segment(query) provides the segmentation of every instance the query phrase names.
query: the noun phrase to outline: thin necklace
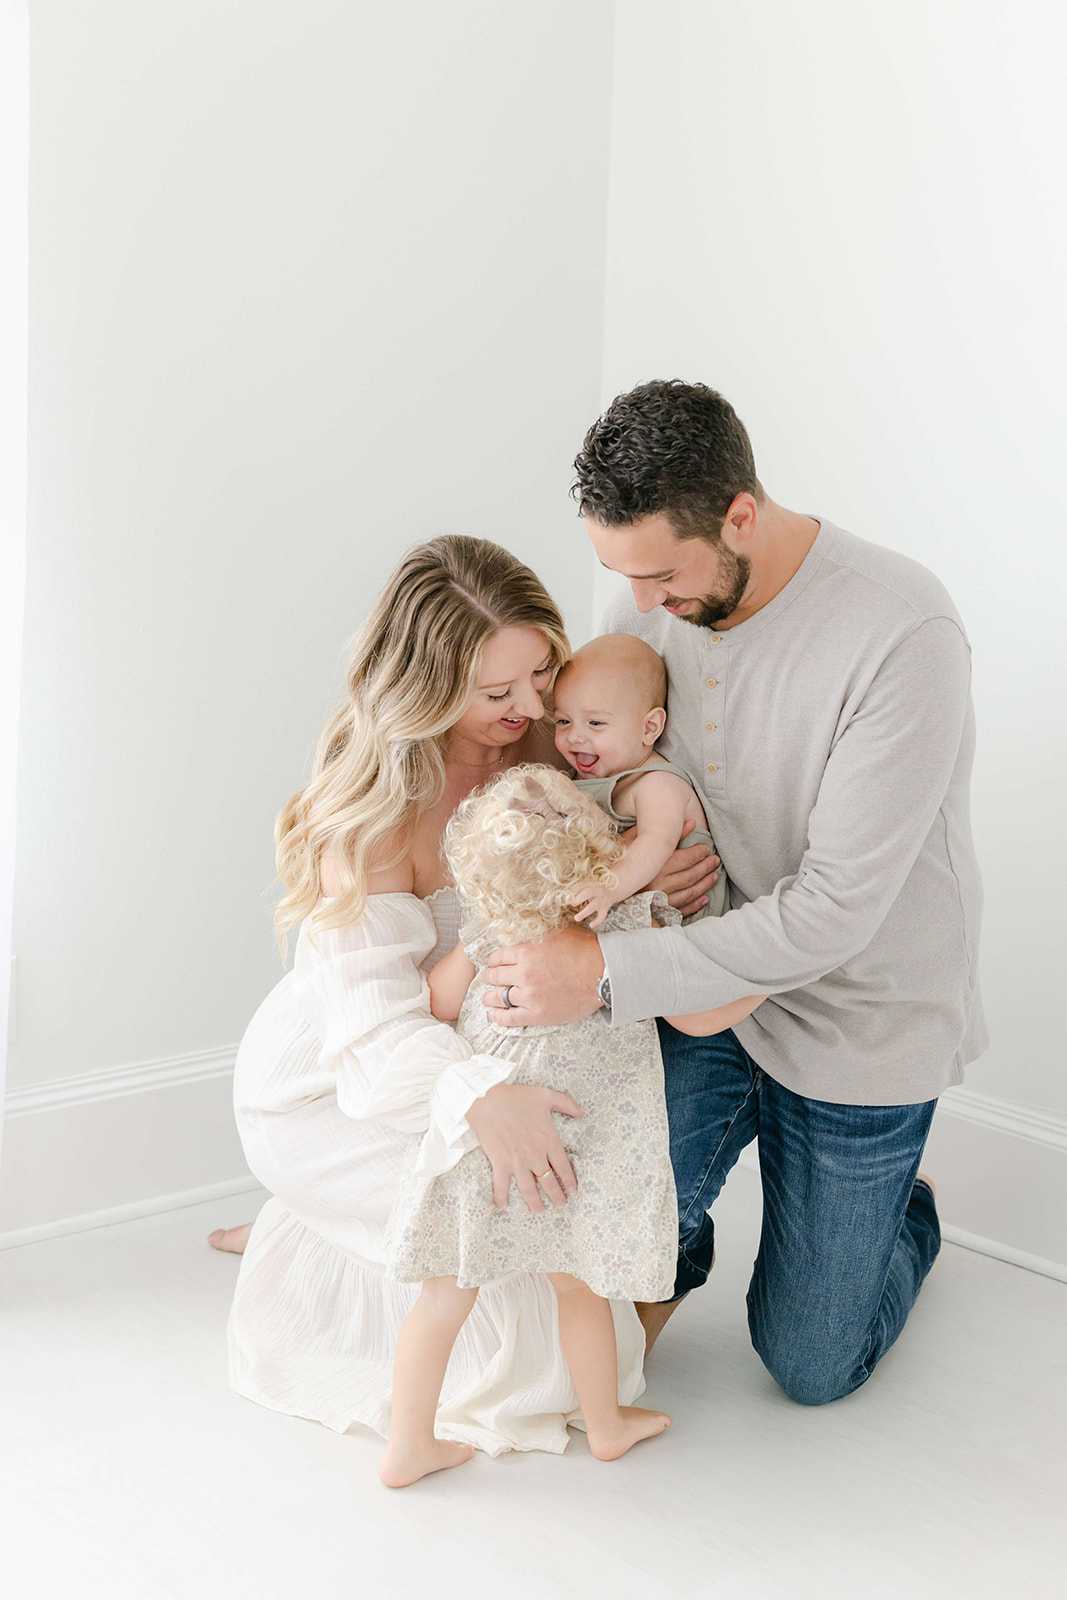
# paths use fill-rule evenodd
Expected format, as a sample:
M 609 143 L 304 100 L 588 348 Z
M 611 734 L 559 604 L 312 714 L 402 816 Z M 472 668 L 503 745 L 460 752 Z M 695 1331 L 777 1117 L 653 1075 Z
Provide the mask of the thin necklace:
M 494 760 L 487 763 L 460 762 L 456 764 L 472 770 L 481 771 L 487 771 L 504 762 L 507 752 L 506 748 Z

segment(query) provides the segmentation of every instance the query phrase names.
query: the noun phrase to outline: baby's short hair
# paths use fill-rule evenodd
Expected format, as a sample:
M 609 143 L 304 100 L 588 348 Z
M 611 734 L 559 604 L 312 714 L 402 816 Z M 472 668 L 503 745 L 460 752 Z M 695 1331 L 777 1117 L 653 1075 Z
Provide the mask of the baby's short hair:
M 580 648 L 563 667 L 560 677 L 575 668 L 587 667 L 591 670 L 623 675 L 633 691 L 644 701 L 643 711 L 667 706 L 667 675 L 663 660 L 653 648 L 644 641 L 631 634 L 614 633 L 599 636 Z
M 609 818 L 560 771 L 548 766 L 524 764 L 501 773 L 489 786 L 462 801 L 445 829 L 444 852 L 467 915 L 490 929 L 505 942 L 530 942 L 575 920 L 567 898 L 580 881 L 591 880 L 612 888 L 618 882 L 612 868 L 623 850 Z

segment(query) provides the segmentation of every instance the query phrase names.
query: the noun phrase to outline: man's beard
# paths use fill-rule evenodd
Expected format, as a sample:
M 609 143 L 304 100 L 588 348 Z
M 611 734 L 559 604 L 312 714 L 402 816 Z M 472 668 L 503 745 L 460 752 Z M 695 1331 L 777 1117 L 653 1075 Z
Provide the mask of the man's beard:
M 724 587 L 716 594 L 702 596 L 695 600 L 694 611 L 679 614 L 681 620 L 699 627 L 713 628 L 733 613 L 739 605 L 747 588 L 751 571 L 751 563 L 746 557 L 738 555 L 722 542 L 716 546 L 720 560 L 720 569 Z M 677 600 L 668 599 L 665 604 L 678 603 Z

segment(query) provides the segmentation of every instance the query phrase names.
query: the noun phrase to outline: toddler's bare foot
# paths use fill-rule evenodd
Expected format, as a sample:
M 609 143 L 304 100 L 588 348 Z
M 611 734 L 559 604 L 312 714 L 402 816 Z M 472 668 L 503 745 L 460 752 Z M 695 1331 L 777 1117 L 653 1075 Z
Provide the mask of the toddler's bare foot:
M 221 1228 L 215 1230 L 207 1236 L 209 1244 L 217 1250 L 230 1253 L 243 1254 L 253 1224 L 249 1223 L 225 1229 Z
M 671 1425 L 671 1419 L 667 1414 L 638 1407 L 619 1407 L 617 1419 L 595 1430 L 589 1429 L 588 1436 L 591 1453 L 599 1460 L 613 1460 L 619 1458 L 637 1443 L 662 1432 Z
M 398 1488 L 410 1485 L 429 1474 L 463 1464 L 474 1456 L 474 1446 L 435 1439 L 428 1445 L 404 1447 L 389 1445 L 379 1467 L 379 1480 L 387 1487 Z
M 936 1198 L 936 1187 L 932 1179 L 926 1174 L 922 1172 L 918 1172 L 916 1176 L 916 1181 L 922 1181 L 930 1190 L 932 1195 Z

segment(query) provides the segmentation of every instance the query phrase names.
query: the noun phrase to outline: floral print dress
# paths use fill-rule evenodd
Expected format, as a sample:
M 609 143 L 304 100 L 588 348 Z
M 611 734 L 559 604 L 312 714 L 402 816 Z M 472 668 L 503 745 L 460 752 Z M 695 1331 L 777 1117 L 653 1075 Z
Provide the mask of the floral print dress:
M 650 1019 L 612 1027 L 604 1010 L 573 1024 L 506 1029 L 494 1024 L 481 1002 L 484 985 L 476 978 L 464 1002 L 456 1029 L 480 1056 L 502 1056 L 514 1063 L 507 1082 L 548 1087 L 570 1094 L 585 1110 L 584 1118 L 554 1117 L 579 1185 L 562 1209 L 547 1204 L 543 1214 L 531 1214 L 514 1184 L 506 1210 L 493 1207 L 491 1165 L 480 1147 L 466 1153 L 449 1171 L 431 1177 L 417 1171 L 418 1143 L 409 1151 L 388 1242 L 390 1275 L 403 1282 L 454 1274 L 463 1287 L 480 1286 L 517 1272 L 572 1274 L 607 1299 L 656 1301 L 673 1295 L 678 1237 L 676 1198 L 670 1159 L 662 1066 L 655 1023 Z M 609 913 L 605 928 L 627 930 L 650 927 L 653 902 L 658 922 L 677 920 L 662 895 L 645 892 L 619 904 Z M 501 942 L 489 929 L 464 927 L 462 937 L 469 958 L 479 969 Z

